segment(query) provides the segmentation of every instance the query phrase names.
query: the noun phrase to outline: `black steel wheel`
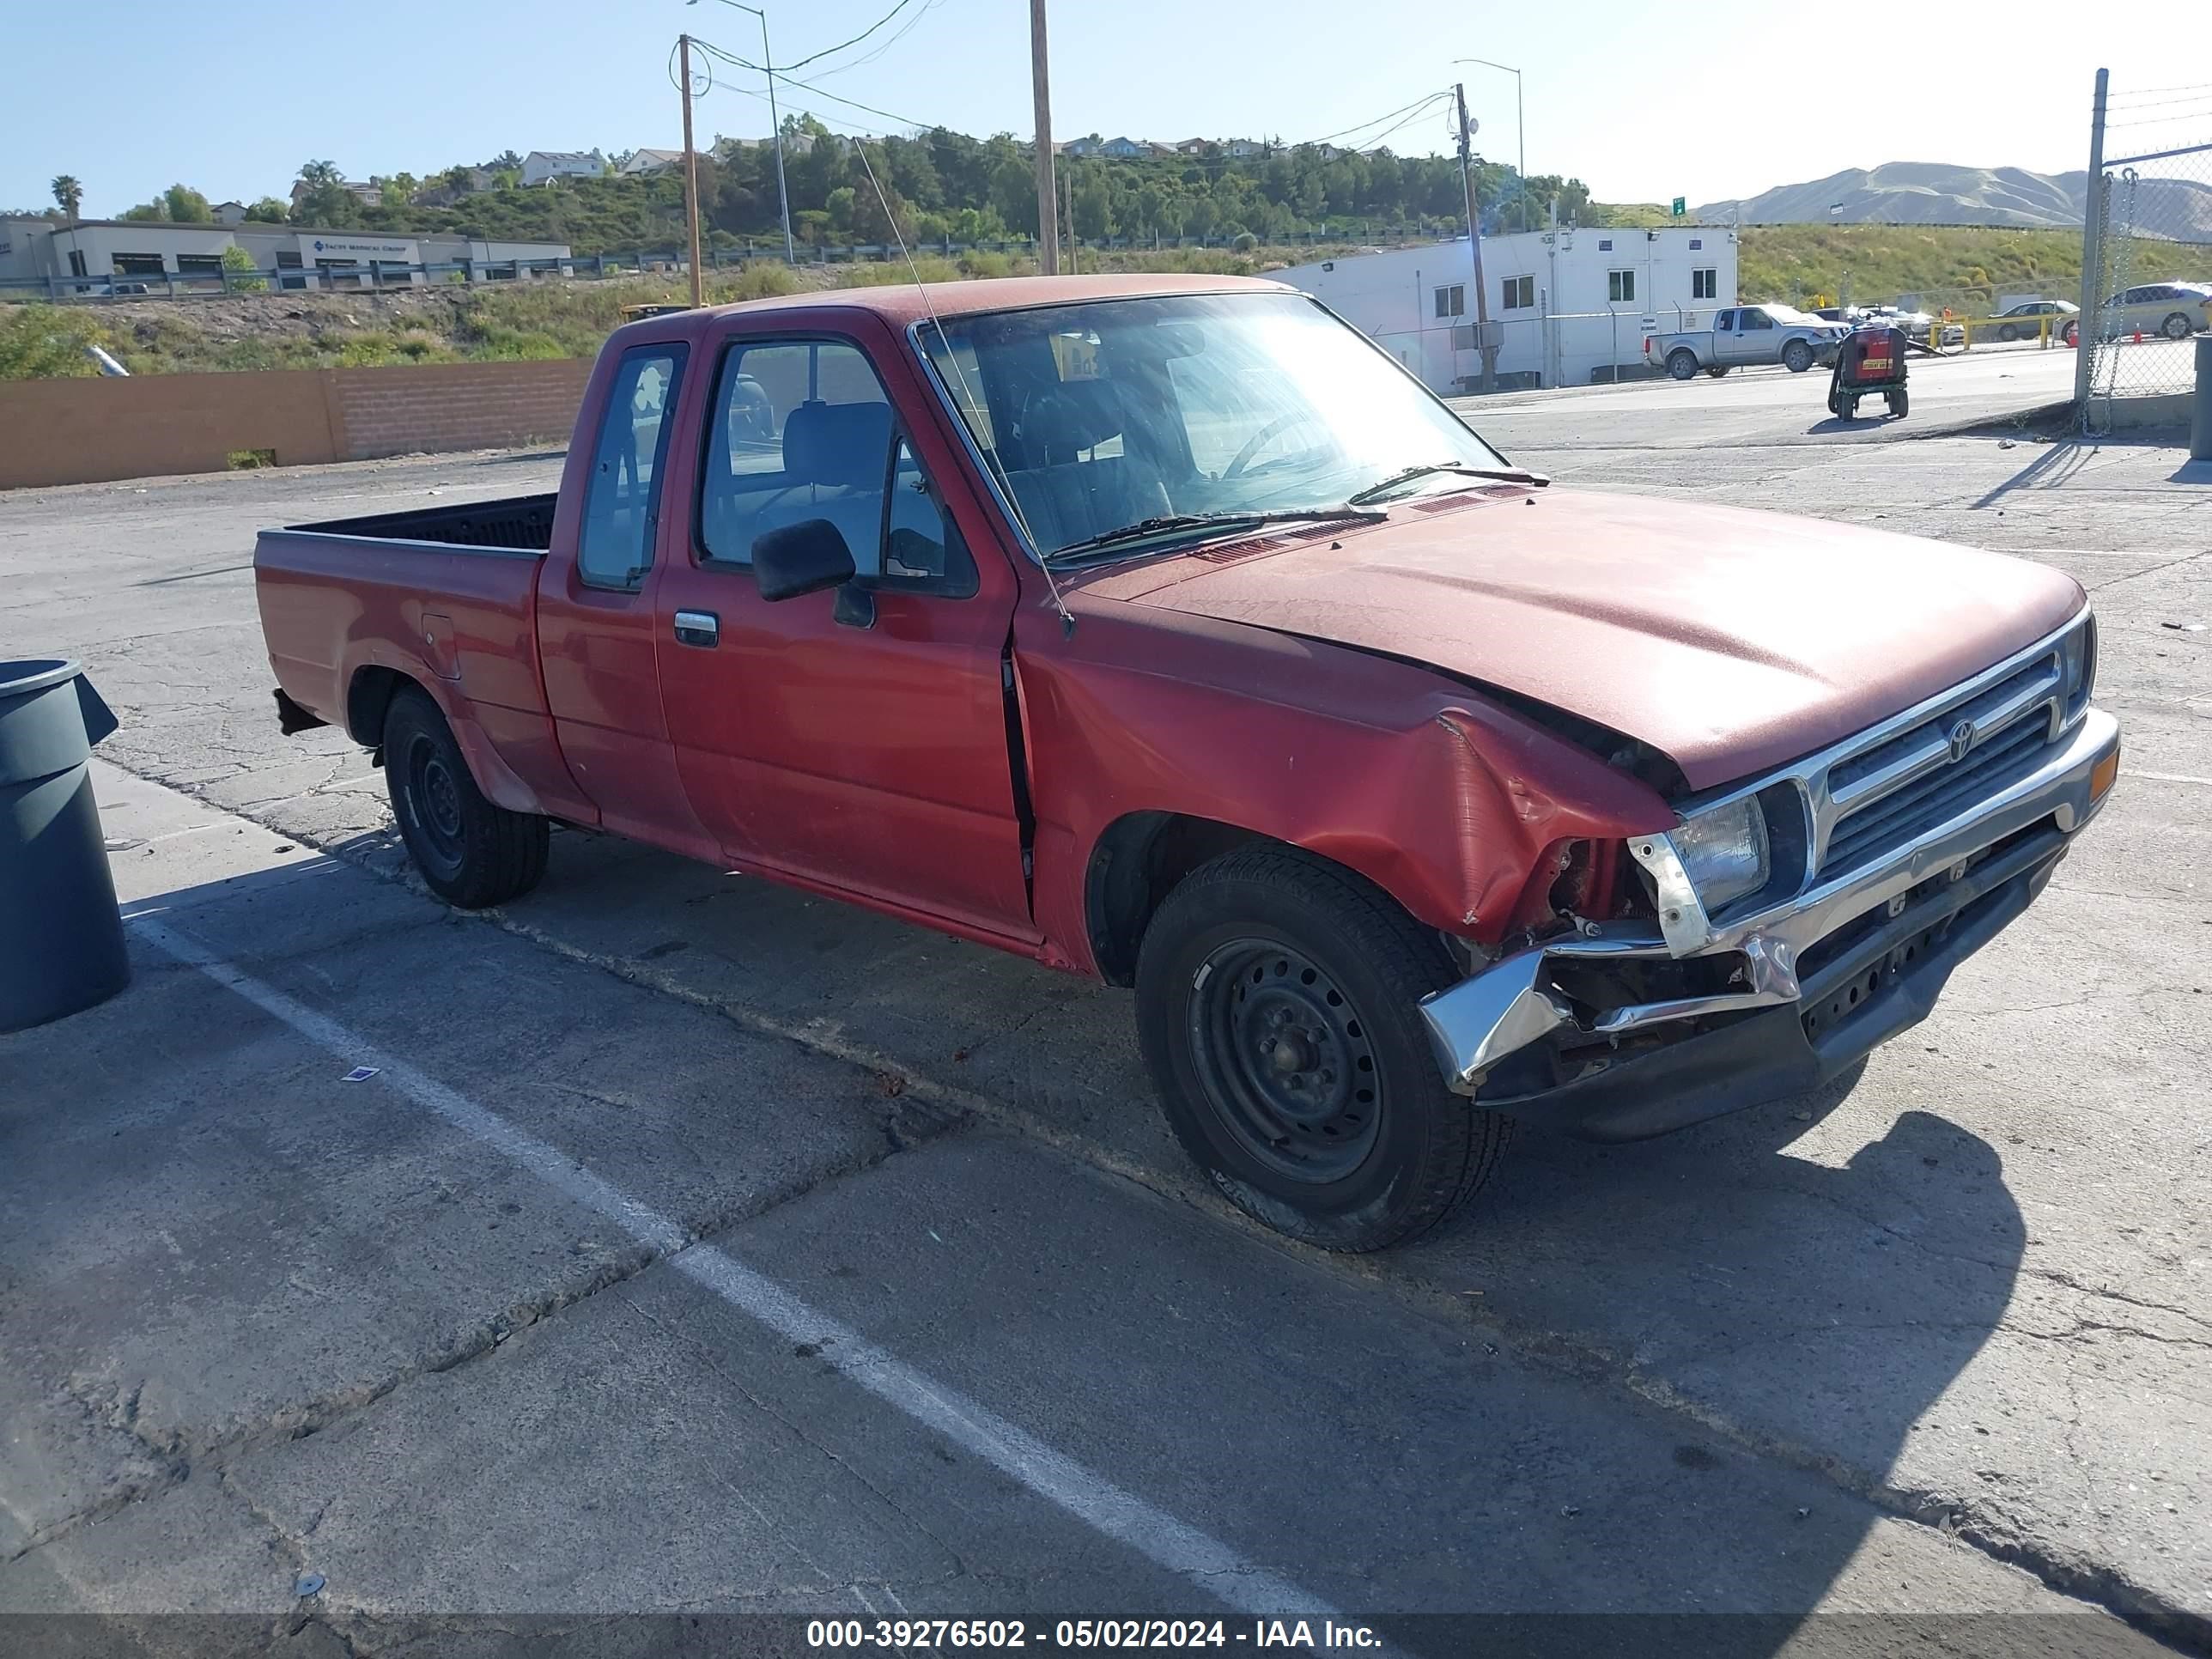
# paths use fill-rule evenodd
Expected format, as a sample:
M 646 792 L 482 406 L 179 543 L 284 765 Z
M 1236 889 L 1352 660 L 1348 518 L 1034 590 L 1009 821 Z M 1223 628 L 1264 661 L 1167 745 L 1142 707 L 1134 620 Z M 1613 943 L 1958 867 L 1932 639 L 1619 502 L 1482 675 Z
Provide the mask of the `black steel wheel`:
M 535 886 L 544 872 L 550 830 L 545 818 L 501 808 L 482 795 L 444 716 L 427 694 L 416 687 L 396 695 L 386 714 L 383 746 L 387 786 L 396 820 L 410 857 L 433 891 L 458 907 L 477 908 L 503 903 Z
M 1448 1090 L 1418 1008 L 1421 998 L 1457 977 L 1443 945 L 1379 890 L 1346 870 L 1292 848 L 1265 844 L 1225 854 L 1188 875 L 1164 901 L 1144 934 L 1137 969 L 1139 1032 L 1148 1067 L 1176 1137 L 1226 1197 L 1278 1231 L 1328 1249 L 1362 1251 L 1403 1242 L 1431 1228 L 1466 1202 L 1494 1168 L 1510 1134 L 1509 1121 Z
M 1350 1001 L 1327 972 L 1302 952 L 1272 939 L 1243 939 L 1223 943 L 1201 963 L 1188 1003 L 1189 1039 L 1206 1103 L 1246 1152 L 1290 1180 L 1316 1183 L 1340 1180 L 1357 1169 L 1373 1147 L 1381 1114 L 1371 1037 Z

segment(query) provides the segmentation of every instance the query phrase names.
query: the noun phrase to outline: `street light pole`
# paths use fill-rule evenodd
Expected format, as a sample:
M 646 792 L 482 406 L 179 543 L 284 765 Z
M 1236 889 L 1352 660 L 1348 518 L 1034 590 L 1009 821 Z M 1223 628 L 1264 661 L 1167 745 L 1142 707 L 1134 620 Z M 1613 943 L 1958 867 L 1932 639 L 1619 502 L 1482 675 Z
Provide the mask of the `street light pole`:
M 1459 64 L 1476 64 L 1513 74 L 1516 79 L 1516 171 L 1522 181 L 1520 187 L 1524 198 L 1526 192 L 1525 147 L 1525 127 L 1522 92 L 1522 72 L 1519 69 L 1484 59 L 1471 58 L 1453 61 Z M 1524 209 L 1522 219 L 1525 226 L 1526 213 Z
M 781 219 L 788 264 L 795 264 L 795 247 L 792 229 L 785 170 L 785 148 L 775 93 L 775 82 L 767 15 L 763 9 L 742 3 L 742 0 L 722 0 L 722 3 L 754 15 L 760 20 L 763 35 L 763 70 L 767 79 L 775 158 Z M 699 0 L 686 0 L 687 4 L 696 5 Z

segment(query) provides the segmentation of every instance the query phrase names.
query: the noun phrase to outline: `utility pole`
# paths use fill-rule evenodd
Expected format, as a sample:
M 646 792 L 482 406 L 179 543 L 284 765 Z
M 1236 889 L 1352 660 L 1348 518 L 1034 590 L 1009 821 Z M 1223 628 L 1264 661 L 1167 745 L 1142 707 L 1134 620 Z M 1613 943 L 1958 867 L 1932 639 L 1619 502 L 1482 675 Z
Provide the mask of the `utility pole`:
M 690 301 L 695 309 L 703 305 L 700 216 L 693 120 L 693 85 L 691 78 L 691 38 L 686 33 L 679 36 L 683 99 L 683 118 Z
M 1459 135 L 1459 153 L 1472 254 L 1478 347 L 1481 355 L 1480 389 L 1486 393 L 1495 390 L 1496 347 L 1491 341 L 1476 192 L 1472 168 L 1471 149 L 1472 130 L 1464 98 L 1463 85 L 1455 82 Z
M 1046 0 L 1030 0 L 1036 137 L 1036 190 L 1039 219 L 1039 272 L 1046 276 L 1059 274 L 1058 205 L 1054 182 L 1049 102 Z
M 2102 292 L 2105 227 L 2107 192 L 2103 161 L 2109 70 L 2101 67 L 2095 75 L 2091 140 L 2085 202 L 2084 249 L 2075 370 L 2074 400 L 2081 420 L 2087 420 L 2094 360 L 2093 343 L 2100 332 L 2099 315 L 2105 295 Z

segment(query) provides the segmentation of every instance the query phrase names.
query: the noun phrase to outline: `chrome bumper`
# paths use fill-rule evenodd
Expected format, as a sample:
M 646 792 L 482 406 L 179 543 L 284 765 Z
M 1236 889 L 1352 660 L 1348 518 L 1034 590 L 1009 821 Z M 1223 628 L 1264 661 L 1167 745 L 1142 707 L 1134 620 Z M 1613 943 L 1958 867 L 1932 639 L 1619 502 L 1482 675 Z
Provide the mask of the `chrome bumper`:
M 2031 773 L 1869 866 L 1753 915 L 1668 939 L 1652 924 L 1609 924 L 1516 951 L 1463 981 L 1428 996 L 1420 1006 L 1443 1077 L 1453 1091 L 1472 1096 L 1498 1062 L 1563 1029 L 1589 1036 L 1612 1036 L 1715 1013 L 1799 1002 L 1798 959 L 1806 950 L 1879 906 L 1901 909 L 1910 891 L 2021 830 L 2051 819 L 2069 838 L 2100 809 L 2105 796 L 2093 789 L 2093 775 L 2118 751 L 2118 726 L 2114 718 L 2094 706 L 2082 714 L 2066 741 Z M 1587 968 L 1630 960 L 1702 959 L 1735 957 L 1723 992 L 1610 1007 L 1585 1020 L 1552 981 L 1558 968 L 1571 963 Z

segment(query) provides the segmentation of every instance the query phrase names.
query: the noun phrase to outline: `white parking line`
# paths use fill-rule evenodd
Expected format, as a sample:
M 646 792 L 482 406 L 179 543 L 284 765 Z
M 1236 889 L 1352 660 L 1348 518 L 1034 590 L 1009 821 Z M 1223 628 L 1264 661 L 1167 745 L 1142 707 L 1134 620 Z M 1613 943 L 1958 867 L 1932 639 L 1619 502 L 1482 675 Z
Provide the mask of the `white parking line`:
M 1114 1485 L 1012 1424 L 909 1366 L 714 1244 L 697 1243 L 680 1224 L 629 1196 L 553 1146 L 528 1134 L 336 1022 L 245 973 L 192 938 L 143 915 L 128 923 L 146 942 L 243 998 L 350 1067 L 377 1067 L 368 1085 L 386 1085 L 469 1136 L 494 1147 L 560 1192 L 665 1255 L 674 1268 L 790 1342 L 830 1346 L 841 1374 L 1091 1526 L 1242 1613 L 1347 1622 L 1330 1603 L 1239 1557 L 1230 1547 Z

